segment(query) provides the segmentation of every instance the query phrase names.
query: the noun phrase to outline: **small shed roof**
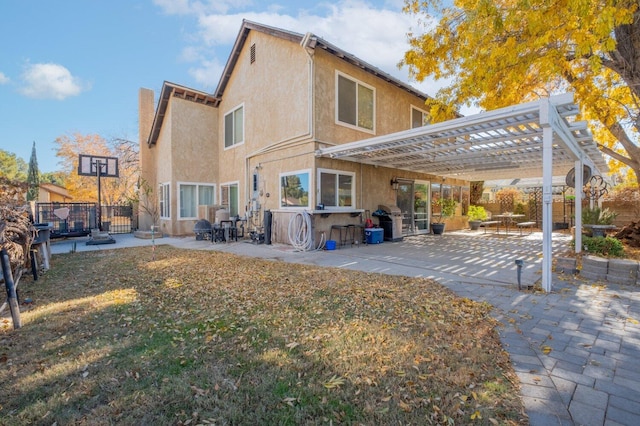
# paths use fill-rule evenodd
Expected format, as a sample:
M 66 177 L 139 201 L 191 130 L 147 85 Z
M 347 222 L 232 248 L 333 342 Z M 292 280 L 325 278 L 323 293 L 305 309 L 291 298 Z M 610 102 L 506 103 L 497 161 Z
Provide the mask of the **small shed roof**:
M 536 177 L 542 176 L 543 129 L 550 127 L 553 131 L 553 176 L 563 176 L 574 166 L 576 160 L 581 159 L 594 169 L 594 174 L 607 172 L 608 167 L 601 152 L 594 141 L 586 123 L 573 120 L 579 111 L 572 94 L 563 94 L 531 102 L 472 115 L 408 130 L 335 146 L 319 149 L 316 155 L 405 170 L 428 173 L 440 176 L 473 181 L 481 180 Z

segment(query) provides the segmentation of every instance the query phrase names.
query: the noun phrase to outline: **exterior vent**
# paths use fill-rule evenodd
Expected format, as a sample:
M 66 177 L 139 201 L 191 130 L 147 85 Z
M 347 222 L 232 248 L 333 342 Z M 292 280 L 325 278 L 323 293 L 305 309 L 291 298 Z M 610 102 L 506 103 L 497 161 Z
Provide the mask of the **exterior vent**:
M 256 47 L 255 43 L 251 45 L 250 50 L 250 63 L 252 64 L 255 62 L 256 58 Z

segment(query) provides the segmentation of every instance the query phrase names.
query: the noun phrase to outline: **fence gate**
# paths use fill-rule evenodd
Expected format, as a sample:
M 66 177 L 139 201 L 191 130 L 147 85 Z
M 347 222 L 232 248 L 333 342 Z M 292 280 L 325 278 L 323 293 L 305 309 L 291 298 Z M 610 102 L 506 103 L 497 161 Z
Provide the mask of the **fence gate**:
M 51 238 L 86 236 L 90 234 L 92 229 L 97 228 L 96 217 L 96 203 L 36 203 L 34 222 L 48 224 L 52 227 Z M 137 225 L 133 207 L 129 203 L 119 205 L 105 205 L 101 207 L 102 226 L 104 230 L 114 234 L 130 233 L 135 230 Z

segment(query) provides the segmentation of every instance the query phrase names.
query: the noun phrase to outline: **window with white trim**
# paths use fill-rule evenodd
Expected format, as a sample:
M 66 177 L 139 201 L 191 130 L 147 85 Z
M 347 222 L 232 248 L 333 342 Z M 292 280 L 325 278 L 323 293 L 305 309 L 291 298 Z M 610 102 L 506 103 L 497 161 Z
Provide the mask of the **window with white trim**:
M 159 213 L 161 218 L 170 218 L 170 183 L 159 184 L 158 198 L 159 204 Z
M 303 170 L 301 171 L 289 172 L 280 174 L 280 207 L 284 208 L 291 207 L 309 207 L 310 203 L 309 197 L 310 183 L 310 170 Z
M 429 118 L 428 114 L 424 111 L 417 108 L 411 105 L 411 128 L 416 128 L 421 127 L 429 123 Z
M 225 148 L 227 148 L 244 143 L 244 111 L 243 104 L 232 111 L 226 114 L 224 118 L 224 138 Z
M 193 219 L 198 217 L 198 205 L 213 205 L 215 200 L 215 186 L 211 184 L 187 183 L 179 183 L 179 219 Z
M 336 122 L 340 124 L 375 133 L 375 89 L 370 86 L 349 77 L 336 71 Z
M 324 204 L 325 208 L 342 209 L 351 209 L 355 207 L 355 173 L 334 170 L 322 169 L 318 169 L 318 187 L 320 203 Z
M 229 211 L 230 217 L 238 216 L 239 212 L 239 196 L 238 183 L 232 183 L 230 184 L 224 184 L 220 185 L 220 195 L 221 199 L 220 203 L 223 207 Z

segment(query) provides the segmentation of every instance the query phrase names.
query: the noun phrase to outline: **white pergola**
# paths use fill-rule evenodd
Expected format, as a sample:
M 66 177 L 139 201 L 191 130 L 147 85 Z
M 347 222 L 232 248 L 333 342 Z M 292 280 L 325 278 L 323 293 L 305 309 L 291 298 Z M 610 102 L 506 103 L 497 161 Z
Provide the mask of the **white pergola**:
M 572 94 L 568 93 L 535 101 L 390 134 L 317 150 L 318 156 L 472 181 L 513 178 L 542 177 L 543 197 L 543 265 L 542 285 L 545 291 L 550 292 L 552 281 L 552 176 L 565 176 L 570 169 L 583 170 L 584 165 L 590 166 L 594 174 L 601 174 L 609 169 L 585 122 L 574 120 L 580 109 L 574 102 Z M 581 203 L 576 201 L 576 254 L 581 251 Z M 575 188 L 583 188 L 583 175 L 575 172 Z M 582 192 L 576 190 L 578 198 Z

